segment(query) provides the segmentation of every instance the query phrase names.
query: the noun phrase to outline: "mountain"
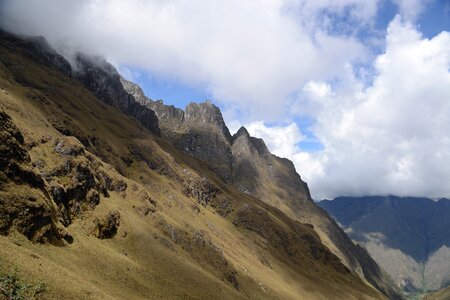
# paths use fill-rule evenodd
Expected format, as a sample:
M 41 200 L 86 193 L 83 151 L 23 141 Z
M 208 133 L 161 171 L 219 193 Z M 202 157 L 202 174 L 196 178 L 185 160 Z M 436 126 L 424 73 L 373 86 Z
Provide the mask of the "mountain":
M 16 268 L 25 281 L 44 283 L 47 287 L 44 298 L 169 299 L 210 299 L 300 299 L 402 299 L 387 277 L 363 249 L 354 245 L 332 219 L 311 200 L 307 186 L 296 172 L 291 161 L 271 155 L 263 141 L 252 137 L 243 129 L 233 136 L 228 131 L 219 109 L 210 102 L 189 105 L 184 111 L 144 97 L 141 89 L 124 81 L 111 64 L 99 58 L 78 54 L 71 65 L 41 38 L 21 38 L 0 32 L 0 275 Z
M 165 105 L 161 100 L 157 101 L 147 98 L 138 86 L 128 81 L 121 79 L 125 89 L 136 97 L 139 102 L 154 110 L 158 118 L 162 136 L 168 140 L 177 148 L 192 156 L 207 162 L 213 172 L 217 173 L 225 182 L 243 193 L 254 196 L 263 202 L 279 209 L 292 219 L 303 223 L 312 224 L 321 240 L 342 262 L 351 272 L 392 298 L 398 298 L 398 293 L 390 279 L 368 254 L 365 250 L 354 244 L 337 224 L 328 214 L 315 204 L 310 195 L 308 187 L 296 171 L 292 162 L 287 159 L 280 158 L 270 153 L 263 140 L 251 137 L 244 127 L 240 128 L 237 133 L 231 136 L 226 126 L 219 109 L 210 102 L 197 104 L 193 103 L 189 104 L 184 111 L 175 107 Z
M 437 201 L 425 198 L 401 197 L 390 196 L 384 197 L 340 197 L 330 201 L 326 200 L 319 202 L 320 206 L 327 210 L 345 230 L 351 238 L 365 247 L 382 268 L 390 274 L 399 287 L 407 291 L 424 290 L 424 291 L 440 289 L 450 284 L 450 200 L 444 199 Z

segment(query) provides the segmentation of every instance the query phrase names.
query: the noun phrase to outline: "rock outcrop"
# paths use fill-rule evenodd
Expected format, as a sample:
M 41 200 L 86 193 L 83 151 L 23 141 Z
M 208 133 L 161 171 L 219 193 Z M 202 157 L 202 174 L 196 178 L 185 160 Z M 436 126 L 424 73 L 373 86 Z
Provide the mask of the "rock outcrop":
M 48 67 L 58 70 L 58 71 L 70 76 L 72 69 L 68 61 L 61 55 L 52 48 L 44 37 L 39 36 L 31 37 L 18 37 L 10 34 L 0 29 L 0 38 L 3 40 L 8 41 L 16 45 L 20 45 L 25 52 L 36 61 Z
M 100 196 L 108 197 L 110 191 L 122 191 L 126 189 L 126 183 L 120 180 L 113 180 L 102 168 L 98 161 L 86 153 L 82 144 L 75 137 L 65 137 L 55 140 L 52 147 L 56 158 L 49 152 L 48 163 L 44 160 L 32 161 L 22 134 L 9 115 L 4 112 L 0 111 L 0 234 L 6 235 L 15 230 L 19 231 L 32 241 L 44 243 L 58 243 L 63 239 L 72 244 L 73 239 L 66 227 L 70 225 L 74 219 L 79 218 L 84 212 L 93 210 L 100 202 Z M 41 143 L 47 144 L 51 142 L 43 139 Z M 56 166 L 50 167 L 50 163 Z M 50 162 L 50 158 L 55 160 Z
M 215 172 L 227 180 L 231 180 L 232 176 L 232 171 L 231 166 L 232 162 L 231 143 L 232 137 L 223 119 L 220 109 L 209 101 L 201 103 L 191 103 L 186 107 L 184 111 L 171 105 L 164 105 L 163 100 L 154 101 L 146 97 L 137 85 L 122 79 L 122 84 L 128 93 L 135 95 L 140 103 L 144 103 L 155 112 L 158 118 L 161 131 L 161 135 L 169 140 L 178 148 L 193 156 L 205 161 L 213 168 Z
M 63 227 L 59 223 L 57 219 L 57 214 L 55 206 L 47 191 L 46 182 L 33 168 L 29 154 L 25 147 L 23 135 L 17 127 L 12 121 L 9 115 L 0 111 L 0 229 L 0 234 L 7 235 L 11 230 L 16 230 L 24 234 L 29 239 L 33 241 L 46 243 L 55 241 L 64 238 L 71 243 L 72 238 Z
M 79 80 L 102 101 L 118 109 L 125 114 L 136 119 L 145 127 L 157 135 L 161 134 L 158 124 L 158 119 L 153 111 L 135 99 L 133 95 L 126 91 L 121 83 L 120 76 L 115 68 L 110 64 L 101 58 L 81 54 L 77 54 L 75 61 L 75 67 L 73 76 Z
M 94 236 L 95 236 L 100 239 L 110 239 L 114 237 L 117 233 L 118 228 L 120 224 L 120 213 L 116 211 L 112 211 L 114 212 L 110 212 L 104 216 L 103 217 L 94 219 L 94 227 L 92 232 Z

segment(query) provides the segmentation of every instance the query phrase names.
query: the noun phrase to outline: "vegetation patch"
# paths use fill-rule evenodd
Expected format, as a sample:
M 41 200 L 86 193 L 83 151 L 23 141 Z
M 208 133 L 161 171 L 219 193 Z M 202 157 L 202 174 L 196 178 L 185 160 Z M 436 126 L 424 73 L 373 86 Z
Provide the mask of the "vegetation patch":
M 29 300 L 38 299 L 41 294 L 45 292 L 47 288 L 45 284 L 41 282 L 37 283 L 28 283 L 22 280 L 19 276 L 16 270 L 6 273 L 0 273 L 0 299 L 17 300 Z

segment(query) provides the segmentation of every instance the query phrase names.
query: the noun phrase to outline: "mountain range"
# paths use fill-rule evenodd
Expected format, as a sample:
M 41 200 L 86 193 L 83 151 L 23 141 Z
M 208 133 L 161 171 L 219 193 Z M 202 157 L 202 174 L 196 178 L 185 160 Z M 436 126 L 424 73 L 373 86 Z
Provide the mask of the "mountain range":
M 42 37 L 19 37 L 0 31 L 0 272 L 16 269 L 26 281 L 44 283 L 47 288 L 41 297 L 51 299 L 152 299 L 157 298 L 218 299 L 399 299 L 403 298 L 389 277 L 363 248 L 353 243 L 332 218 L 312 201 L 307 185 L 297 173 L 292 162 L 271 154 L 263 140 L 251 137 L 244 127 L 231 136 L 218 107 L 210 102 L 192 103 L 183 110 L 146 97 L 139 86 L 122 78 L 115 68 L 102 58 L 79 53 L 69 60 L 59 54 Z
M 430 291 L 444 288 L 450 284 L 450 217 L 450 200 L 446 199 L 434 200 L 426 198 L 383 196 L 374 196 L 370 197 L 339 197 L 331 201 L 326 200 L 317 203 L 331 214 L 353 240 L 364 246 L 379 265 L 390 275 L 397 285 L 407 292 L 424 291 Z

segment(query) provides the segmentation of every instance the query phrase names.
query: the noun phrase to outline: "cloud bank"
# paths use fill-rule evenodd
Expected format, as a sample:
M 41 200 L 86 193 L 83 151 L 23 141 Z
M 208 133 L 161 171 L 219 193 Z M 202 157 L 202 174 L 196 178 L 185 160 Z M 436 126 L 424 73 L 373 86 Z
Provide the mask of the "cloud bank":
M 346 86 L 333 88 L 325 82 L 311 82 L 305 85 L 303 98 L 302 107 L 310 107 L 316 121 L 313 131 L 324 146 L 324 150 L 313 153 L 303 152 L 298 146 L 299 139 L 297 133 L 291 133 L 291 126 L 285 127 L 283 139 L 291 141 L 282 151 L 278 149 L 276 144 L 269 147 L 279 154 L 290 153 L 289 157 L 294 161 L 299 172 L 308 182 L 315 196 L 319 198 L 340 195 L 363 195 L 386 194 L 444 197 L 450 197 L 450 78 L 450 33 L 443 32 L 431 39 L 424 38 L 411 23 L 404 22 L 398 16 L 389 26 L 386 38 L 386 51 L 376 58 L 374 65 L 376 75 L 372 84 L 367 87 L 350 74 Z M 256 134 L 264 130 L 260 125 L 256 131 L 249 126 L 250 132 Z M 292 138 L 287 138 L 285 134 L 290 134 Z M 273 129 L 267 128 L 268 133 Z
M 176 80 L 205 90 L 226 109 L 226 117 L 236 126 L 245 123 L 250 133 L 263 138 L 275 154 L 292 159 L 316 198 L 346 195 L 391 194 L 435 197 L 450 196 L 450 74 L 450 37 L 446 31 L 431 39 L 424 38 L 414 24 L 430 0 L 391 0 L 397 5 L 399 15 L 390 24 L 383 37 L 375 27 L 378 10 L 384 0 L 207 0 L 147 0 L 88 0 L 70 1 L 48 0 L 0 0 L 0 26 L 16 33 L 45 36 L 53 45 L 68 56 L 76 50 L 104 56 L 117 66 L 135 66 L 155 76 Z M 313 152 L 304 151 L 300 143 L 313 139 L 323 144 L 323 149 Z M 307 132 L 295 122 L 305 117 L 312 120 Z M 383 51 L 376 52 L 380 45 Z
M 75 1 L 43 0 L 39 1 L 21 0 L 5 0 L 1 5 L 0 24 L 10 30 L 20 33 L 43 35 L 60 49 L 78 49 L 103 55 L 117 65 L 139 66 L 151 73 L 176 79 L 207 89 L 217 100 L 230 107 L 238 106 L 240 113 L 276 121 L 285 114 L 289 95 L 298 91 L 307 80 L 315 79 L 319 80 L 330 79 L 341 73 L 347 62 L 366 60 L 367 50 L 363 44 L 350 36 L 330 34 L 330 25 L 323 20 L 337 19 L 341 15 L 349 13 L 349 20 L 353 20 L 362 26 L 372 20 L 376 12 L 376 0 L 320 0 L 254 0 L 250 1 L 232 0 L 223 1 L 217 0 L 170 0 L 166 1 L 154 0 L 145 1 L 139 0 L 87 0 Z

